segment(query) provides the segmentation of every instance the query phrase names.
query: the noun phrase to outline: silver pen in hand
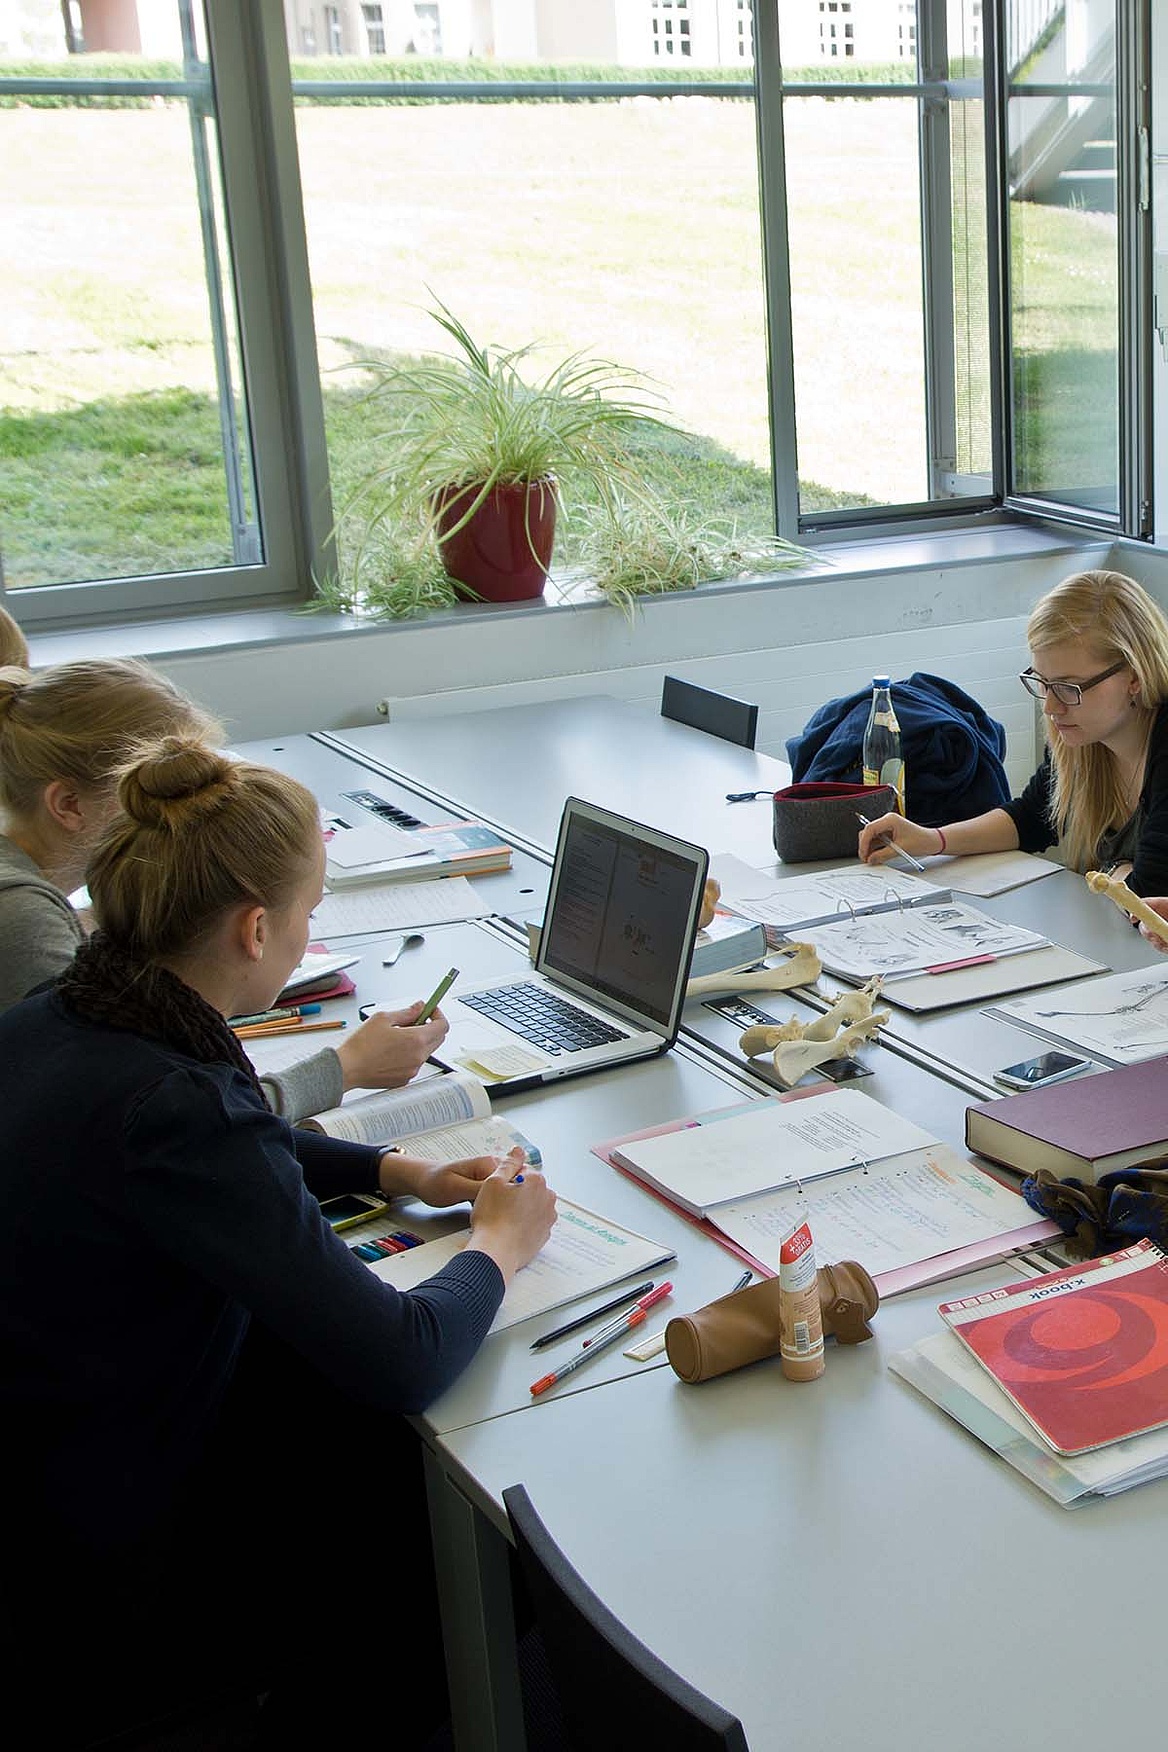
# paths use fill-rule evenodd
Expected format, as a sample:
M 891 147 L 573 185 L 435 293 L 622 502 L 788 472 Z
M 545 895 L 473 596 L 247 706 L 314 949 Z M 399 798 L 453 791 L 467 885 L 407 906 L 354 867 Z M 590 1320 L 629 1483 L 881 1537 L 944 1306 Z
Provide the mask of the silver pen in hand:
M 895 849 L 897 856 L 904 860 L 917 871 L 923 873 L 926 868 L 923 864 L 901 847 L 897 843 L 890 835 L 884 834 L 877 843 L 883 847 L 891 846 Z M 856 811 L 856 817 L 862 826 L 867 827 L 872 825 L 871 819 Z

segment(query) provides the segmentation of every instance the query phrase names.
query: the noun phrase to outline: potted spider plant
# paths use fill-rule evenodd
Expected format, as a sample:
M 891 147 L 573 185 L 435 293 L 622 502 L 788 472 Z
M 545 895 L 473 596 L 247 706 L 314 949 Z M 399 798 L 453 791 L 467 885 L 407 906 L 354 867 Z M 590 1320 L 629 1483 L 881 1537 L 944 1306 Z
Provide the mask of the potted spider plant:
M 446 354 L 400 363 L 365 363 L 374 380 L 367 396 L 389 415 L 378 441 L 385 457 L 356 486 L 341 521 L 359 532 L 352 546 L 349 575 L 359 577 L 380 549 L 417 571 L 435 551 L 457 595 L 495 602 L 538 598 L 547 580 L 563 483 L 608 514 L 641 491 L 639 466 L 627 447 L 631 433 L 649 427 L 672 430 L 658 415 L 640 374 L 576 352 L 539 374 L 531 345 L 510 350 L 480 346 L 454 314 L 440 303 L 429 313 L 454 345 Z

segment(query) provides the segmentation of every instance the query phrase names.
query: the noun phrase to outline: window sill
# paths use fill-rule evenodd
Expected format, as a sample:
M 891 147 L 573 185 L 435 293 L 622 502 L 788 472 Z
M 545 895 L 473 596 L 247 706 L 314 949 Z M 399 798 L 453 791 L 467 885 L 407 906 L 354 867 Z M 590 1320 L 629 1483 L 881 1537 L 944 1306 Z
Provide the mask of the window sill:
M 593 611 L 616 613 L 590 584 L 557 585 L 554 580 L 544 598 L 513 604 L 465 604 L 398 621 L 332 613 L 306 613 L 291 607 L 202 613 L 185 618 L 99 626 L 29 635 L 33 660 L 37 667 L 84 657 L 135 656 L 155 661 L 336 640 L 371 634 L 472 625 L 501 619 L 542 617 Z M 1002 519 L 973 526 L 917 531 L 819 545 L 812 566 L 772 574 L 714 581 L 689 592 L 637 598 L 637 608 L 646 612 L 700 598 L 855 584 L 893 574 L 974 568 L 1064 554 L 1081 557 L 1082 564 L 1105 564 L 1112 547 L 1108 539 Z M 18 610 L 19 596 L 8 599 Z

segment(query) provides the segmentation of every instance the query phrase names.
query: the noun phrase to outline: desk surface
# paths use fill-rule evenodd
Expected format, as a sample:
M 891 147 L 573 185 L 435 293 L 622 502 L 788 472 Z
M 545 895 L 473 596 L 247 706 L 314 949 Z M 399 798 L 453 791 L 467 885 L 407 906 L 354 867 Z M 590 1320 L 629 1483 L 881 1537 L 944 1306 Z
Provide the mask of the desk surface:
M 460 1488 L 501 1525 L 500 1491 L 521 1481 L 567 1557 L 622 1622 L 688 1679 L 741 1716 L 752 1752 L 790 1752 L 791 1747 L 862 1746 L 873 1752 L 980 1752 L 989 1747 L 1139 1746 L 1158 1742 L 1168 1701 L 1155 1527 L 1168 1502 L 1165 1481 L 1074 1512 L 1059 1508 L 886 1369 L 890 1354 L 937 1327 L 937 1293 L 925 1291 L 880 1308 L 874 1341 L 852 1349 L 828 1345 L 826 1377 L 809 1386 L 787 1383 L 774 1361 L 692 1388 L 665 1371 L 638 1379 L 543 1408 L 539 1419 L 503 1419 L 460 1431 L 445 1442 L 445 1463 Z M 1008 1279 L 1001 1268 L 978 1279 L 980 1289 Z
M 499 1619 L 485 1605 L 498 1564 L 501 1489 L 522 1481 L 569 1558 L 617 1615 L 678 1670 L 742 1716 L 753 1752 L 853 1739 L 880 1752 L 980 1752 L 987 1744 L 1057 1746 L 1155 1742 L 1168 1700 L 1168 1672 L 1161 1658 L 1155 1522 L 1168 1498 L 1163 1482 L 1073 1513 L 1059 1508 L 886 1370 L 888 1355 L 938 1326 L 935 1306 L 956 1284 L 884 1304 L 870 1345 L 830 1350 L 823 1382 L 793 1387 L 770 1363 L 692 1390 L 662 1367 L 580 1370 L 579 1389 L 529 1403 L 526 1337 L 500 1334 L 428 1422 L 442 1482 L 432 1497 L 454 1671 L 480 1684 L 459 1715 L 460 1746 L 519 1747 L 519 1738 L 494 1732 L 502 1670 L 488 1648 Z M 613 700 L 585 699 L 251 746 L 257 757 L 285 761 L 327 800 L 357 771 L 495 822 L 536 852 L 551 845 L 565 794 L 583 794 L 766 867 L 770 861 L 768 805 L 725 805 L 724 792 L 780 784 L 780 765 Z M 649 1065 L 595 1077 L 510 1103 L 506 1111 L 545 1148 L 550 1173 L 571 1195 L 677 1247 L 685 1305 L 718 1292 L 735 1270 L 729 1256 L 588 1154 L 591 1142 L 720 1099 L 729 1076 L 695 1044 Z M 975 1011 L 896 1021 L 901 1044 L 936 1066 L 936 1076 L 899 1050 L 865 1053 L 877 1073 L 861 1086 L 942 1138 L 959 1141 L 966 1083 L 1025 1053 L 1027 1036 Z M 1118 913 L 1063 874 L 980 905 L 1121 969 L 1154 957 Z M 733 1026 L 690 1004 L 686 1026 L 728 1051 Z M 474 930 L 473 968 L 504 951 L 486 932 Z M 478 1507 L 468 1530 L 452 1534 L 464 1496 Z M 1011 1276 L 1000 1267 L 976 1280 L 981 1289 Z M 425 954 L 442 960 L 448 944 L 428 937 Z M 420 958 L 411 979 L 434 971 Z
M 426 718 L 329 733 L 329 743 L 407 781 L 457 801 L 466 810 L 533 844 L 553 849 L 565 798 L 574 794 L 651 825 L 757 862 L 771 855 L 769 803 L 727 804 L 726 792 L 779 788 L 791 778 L 786 764 L 669 720 L 633 704 L 604 696 L 590 696 L 442 718 Z

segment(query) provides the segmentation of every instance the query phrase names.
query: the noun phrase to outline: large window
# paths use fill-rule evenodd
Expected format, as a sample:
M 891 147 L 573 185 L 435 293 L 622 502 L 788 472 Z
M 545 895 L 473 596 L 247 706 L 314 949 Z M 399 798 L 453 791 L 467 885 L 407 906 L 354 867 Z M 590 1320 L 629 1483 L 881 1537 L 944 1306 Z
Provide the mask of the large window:
M 292 551 L 288 470 L 275 405 L 277 365 L 265 286 L 246 250 L 231 251 L 231 234 L 259 217 L 242 171 L 228 219 L 225 160 L 251 165 L 255 143 L 241 134 L 238 87 L 230 147 L 220 124 L 219 86 L 242 77 L 241 44 L 227 8 L 219 7 L 215 76 L 204 0 L 163 0 L 126 28 L 134 10 L 32 5 L 9 7 L 24 20 L 0 46 L 6 107 L 0 118 L 0 207 L 6 244 L 0 335 L 3 387 L 0 410 L 0 551 L 5 589 L 22 597 L 21 615 L 85 616 L 229 596 L 242 602 L 288 586 Z
M 381 354 L 416 356 L 440 340 L 425 311 L 441 299 L 486 343 L 594 353 L 646 375 L 687 439 L 662 443 L 660 462 L 686 500 L 745 529 L 795 538 L 998 507 L 1139 535 L 1150 527 L 1147 0 L 687 0 L 626 0 L 619 5 L 452 0 L 389 6 L 311 0 L 12 0 L 0 10 L 0 212 L 7 249 L 0 327 L 0 579 L 28 623 L 301 598 L 334 563 L 334 517 L 377 442 L 360 364 Z

